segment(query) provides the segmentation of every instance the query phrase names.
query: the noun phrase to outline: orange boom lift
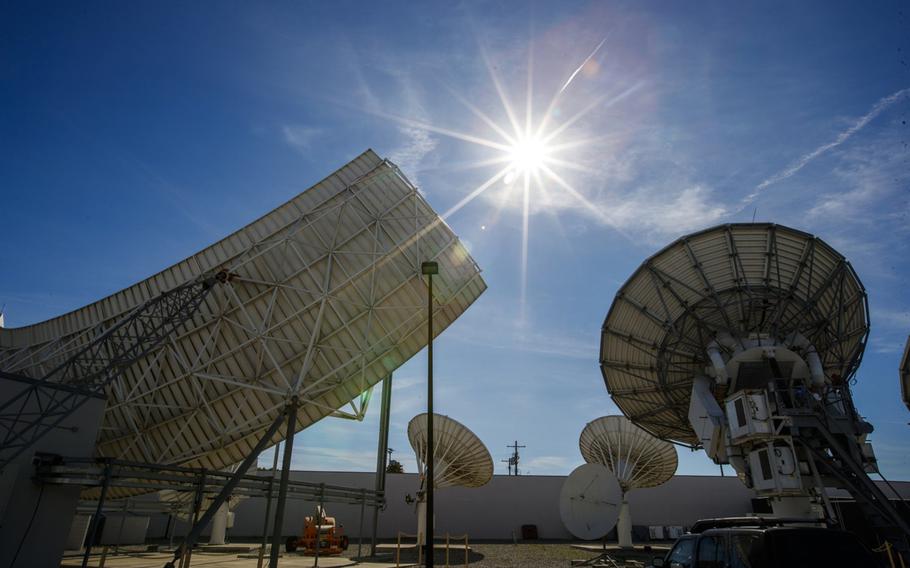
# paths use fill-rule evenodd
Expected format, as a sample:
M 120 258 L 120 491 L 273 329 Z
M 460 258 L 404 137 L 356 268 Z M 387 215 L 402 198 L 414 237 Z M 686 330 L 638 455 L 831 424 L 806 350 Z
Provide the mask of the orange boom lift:
M 348 548 L 349 541 L 347 536 L 343 534 L 343 526 L 336 523 L 335 518 L 326 516 L 324 509 L 317 505 L 315 515 L 305 517 L 303 535 L 299 537 L 290 537 L 286 542 L 286 552 L 293 552 L 301 548 L 305 555 L 316 555 L 318 546 L 318 555 L 338 555 Z

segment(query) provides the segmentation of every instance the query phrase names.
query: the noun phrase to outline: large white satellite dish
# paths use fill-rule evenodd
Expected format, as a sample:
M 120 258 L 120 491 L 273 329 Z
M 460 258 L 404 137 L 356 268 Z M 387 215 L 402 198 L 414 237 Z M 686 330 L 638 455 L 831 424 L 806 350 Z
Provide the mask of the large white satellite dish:
M 340 413 L 361 419 L 360 396 L 426 345 L 426 288 L 420 268 L 422 261 L 436 260 L 434 333 L 442 333 L 486 288 L 478 268 L 460 241 L 395 165 L 369 150 L 322 181 L 252 223 L 207 248 L 145 280 L 87 306 L 44 322 L 16 329 L 0 328 L 0 371 L 39 378 L 88 342 L 99 325 L 117 321 L 147 300 L 205 275 L 226 270 L 227 280 L 213 288 L 193 318 L 158 347 L 134 362 L 106 388 L 107 404 L 96 450 L 97 455 L 138 462 L 184 465 L 219 470 L 242 461 L 284 410 L 292 394 L 300 398 L 295 425 L 298 431 L 327 416 Z M 286 433 L 279 428 L 270 442 L 278 442 Z
M 822 240 L 807 233 L 779 225 L 762 223 L 719 226 L 683 237 L 647 259 L 619 290 L 603 324 L 600 355 L 603 378 L 616 405 L 637 425 L 658 437 L 694 446 L 702 444 L 689 422 L 688 415 L 693 379 L 713 363 L 705 349 L 716 336 L 739 338 L 753 336 L 804 337 L 818 354 L 824 374 L 839 381 L 851 380 L 864 350 L 869 327 L 866 293 L 850 263 Z
M 618 543 L 623 547 L 633 546 L 631 514 L 626 495 L 630 490 L 658 486 L 668 481 L 676 472 L 678 461 L 676 450 L 670 443 L 656 438 L 635 425 L 624 416 L 603 416 L 588 423 L 580 435 L 579 447 L 586 462 L 600 464 L 608 468 L 616 477 L 622 489 L 622 504 L 617 525 Z
M 613 529 L 617 522 L 622 498 L 622 490 L 616 478 L 611 471 L 601 464 L 589 463 L 577 467 L 566 479 L 561 489 L 559 505 L 561 518 L 568 531 L 576 537 L 585 540 L 594 540 L 603 537 Z
M 492 480 L 493 470 L 492 457 L 483 442 L 468 428 L 455 420 L 443 415 L 434 414 L 434 463 L 434 487 L 439 488 L 455 486 L 468 487 L 480 487 Z M 408 426 L 408 437 L 417 459 L 420 475 L 424 473 L 427 460 L 427 414 L 423 413 L 413 417 Z
M 827 496 L 831 486 L 850 492 L 871 527 L 905 557 L 910 559 L 910 525 L 868 474 L 879 469 L 868 436 L 874 429 L 858 412 L 850 389 L 870 331 L 866 292 L 849 261 L 819 238 L 787 227 L 764 223 L 720 225 L 681 238 L 646 260 L 620 289 L 603 324 L 600 359 L 604 380 L 613 400 L 632 422 L 656 436 L 703 449 L 717 464 L 730 464 L 748 487 L 769 500 L 776 516 L 824 518 L 835 524 L 840 518 Z

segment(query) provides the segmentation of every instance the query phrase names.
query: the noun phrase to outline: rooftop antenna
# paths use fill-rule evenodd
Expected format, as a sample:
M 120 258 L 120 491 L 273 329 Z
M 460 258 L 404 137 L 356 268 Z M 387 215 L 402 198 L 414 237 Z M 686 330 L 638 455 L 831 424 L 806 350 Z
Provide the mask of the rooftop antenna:
M 513 470 L 515 476 L 521 475 L 520 474 L 518 466 L 520 461 L 519 448 L 526 448 L 525 444 L 520 446 L 517 440 L 511 445 L 506 446 L 514 451 L 508 460 L 502 460 L 508 462 L 509 466 L 509 475 L 513 475 Z
M 757 214 L 757 205 L 754 209 L 752 219 L 752 223 L 755 223 L 755 221 Z
M 731 465 L 741 480 L 759 495 L 770 499 L 775 516 L 838 520 L 825 489 L 840 488 L 850 493 L 873 529 L 906 559 L 910 559 L 910 525 L 868 474 L 879 469 L 867 438 L 873 427 L 857 413 L 850 387 L 865 348 L 869 329 L 868 301 L 864 287 L 847 259 L 819 238 L 788 227 L 767 223 L 737 223 L 710 228 L 683 237 L 648 258 L 620 289 L 603 324 L 600 359 L 604 380 L 614 402 L 637 426 L 662 439 L 704 450 L 715 463 Z

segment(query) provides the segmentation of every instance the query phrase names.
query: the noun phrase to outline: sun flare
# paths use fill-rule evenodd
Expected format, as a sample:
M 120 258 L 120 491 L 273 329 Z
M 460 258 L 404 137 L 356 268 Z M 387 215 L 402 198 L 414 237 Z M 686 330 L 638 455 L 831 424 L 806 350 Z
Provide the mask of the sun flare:
M 519 139 L 509 150 L 509 161 L 511 168 L 511 172 L 513 176 L 536 173 L 544 166 L 551 151 L 545 140 L 538 136 L 527 136 Z
M 495 167 L 495 172 L 442 214 L 442 219 L 447 219 L 485 192 L 497 186 L 504 187 L 495 216 L 509 203 L 520 203 L 522 219 L 521 228 L 521 278 L 520 303 L 523 317 L 526 298 L 530 220 L 532 201 L 552 199 L 554 193 L 575 201 L 598 217 L 606 217 L 606 213 L 575 188 L 560 174 L 559 170 L 592 171 L 573 159 L 574 151 L 587 144 L 589 140 L 574 138 L 569 129 L 575 125 L 593 109 L 611 106 L 636 90 L 641 84 L 635 84 L 626 89 L 600 96 L 573 114 L 565 116 L 555 125 L 563 96 L 585 66 L 591 63 L 605 43 L 604 38 L 575 70 L 570 72 L 562 87 L 555 92 L 542 116 L 533 116 L 534 102 L 532 94 L 533 58 L 529 55 L 527 92 L 524 121 L 510 102 L 493 64 L 484 52 L 483 58 L 508 121 L 496 120 L 480 109 L 468 98 L 450 89 L 451 93 L 496 135 L 492 139 L 476 134 L 461 132 L 425 122 L 384 113 L 376 113 L 411 127 L 439 134 L 492 150 L 493 155 L 466 167 Z M 481 230 L 489 228 L 485 223 Z

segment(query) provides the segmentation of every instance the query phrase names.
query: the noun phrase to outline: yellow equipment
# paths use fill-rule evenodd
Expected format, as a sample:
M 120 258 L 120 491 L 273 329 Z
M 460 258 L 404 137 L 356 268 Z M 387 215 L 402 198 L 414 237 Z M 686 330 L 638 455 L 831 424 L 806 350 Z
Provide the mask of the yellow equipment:
M 349 541 L 347 536 L 343 534 L 343 525 L 336 525 L 335 518 L 326 516 L 324 509 L 318 505 L 314 516 L 306 516 L 303 535 L 299 537 L 290 537 L 286 542 L 286 551 L 293 552 L 302 549 L 305 555 L 317 555 L 317 545 L 319 556 L 328 555 L 338 555 L 348 548 Z

